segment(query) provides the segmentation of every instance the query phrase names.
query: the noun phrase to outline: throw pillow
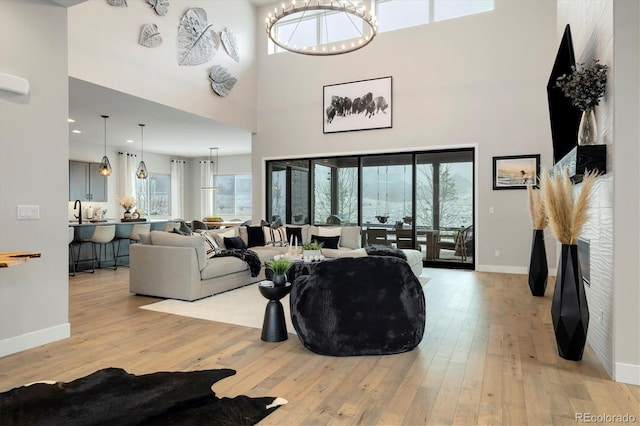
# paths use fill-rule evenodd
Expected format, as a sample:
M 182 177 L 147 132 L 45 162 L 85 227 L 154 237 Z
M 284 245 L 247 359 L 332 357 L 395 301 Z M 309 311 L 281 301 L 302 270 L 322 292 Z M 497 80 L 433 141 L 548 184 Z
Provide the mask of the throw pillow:
M 303 228 L 297 227 L 286 227 L 287 241 L 291 242 L 293 236 L 294 245 L 295 244 L 297 240 L 297 245 L 300 246 L 303 244 L 302 229 Z
M 202 233 L 204 240 L 204 245 L 207 257 L 208 258 L 212 258 L 216 256 L 221 251 L 216 241 L 210 234 L 206 233 Z
M 332 249 L 338 249 L 338 244 L 340 237 L 338 236 L 322 236 L 312 235 L 311 238 L 311 242 L 315 241 L 321 244 L 323 248 Z
M 248 241 L 247 246 L 250 247 L 265 246 L 265 235 L 261 226 L 247 226 Z
M 341 227 L 324 227 L 322 226 L 318 228 L 318 234 L 319 236 L 328 237 L 341 236 Z
M 224 243 L 226 248 L 229 249 L 245 249 L 248 247 L 247 246 L 244 242 L 241 237 L 224 237 Z
M 264 226 L 263 230 L 265 241 L 265 245 L 282 246 L 288 246 L 286 231 L 285 227 L 273 228 L 269 226 Z
M 233 227 L 226 230 L 220 231 L 216 230 L 216 231 L 210 233 L 213 237 L 217 243 L 221 250 L 222 249 L 226 249 L 225 245 L 224 244 L 224 237 L 229 237 L 227 238 L 238 236 L 235 229 Z
M 189 236 L 192 234 L 188 233 L 187 233 L 178 228 L 174 228 L 171 232 L 172 233 L 179 234 L 177 235 Z
M 183 234 L 184 235 L 193 235 L 193 232 L 191 228 L 183 221 L 182 221 L 180 225 L 180 230 Z

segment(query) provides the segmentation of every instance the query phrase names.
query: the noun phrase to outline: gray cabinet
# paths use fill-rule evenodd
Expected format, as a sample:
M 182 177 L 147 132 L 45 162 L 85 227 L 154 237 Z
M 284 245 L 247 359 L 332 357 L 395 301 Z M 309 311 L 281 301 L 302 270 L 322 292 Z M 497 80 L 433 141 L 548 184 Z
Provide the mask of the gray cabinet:
M 70 160 L 69 163 L 69 200 L 73 201 L 78 199 L 84 201 L 107 202 L 107 177 L 99 175 L 98 171 L 99 167 L 99 163 L 92 163 Z

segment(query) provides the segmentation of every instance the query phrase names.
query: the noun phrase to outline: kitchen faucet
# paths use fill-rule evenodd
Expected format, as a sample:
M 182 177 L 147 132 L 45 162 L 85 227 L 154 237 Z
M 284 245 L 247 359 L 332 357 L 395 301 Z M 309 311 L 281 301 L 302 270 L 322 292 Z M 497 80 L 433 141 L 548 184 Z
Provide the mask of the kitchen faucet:
M 74 217 L 79 219 L 79 224 L 82 224 L 82 205 L 80 200 L 78 199 L 76 199 L 74 205 L 74 210 L 79 207 L 79 215 L 74 215 Z

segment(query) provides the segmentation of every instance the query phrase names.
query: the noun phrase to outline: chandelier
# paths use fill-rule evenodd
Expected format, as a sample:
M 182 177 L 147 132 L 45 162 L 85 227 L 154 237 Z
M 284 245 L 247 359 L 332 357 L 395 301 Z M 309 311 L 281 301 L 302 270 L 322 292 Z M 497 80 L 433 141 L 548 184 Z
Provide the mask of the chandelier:
M 281 8 L 275 8 L 273 14 L 269 13 L 266 19 L 266 32 L 269 38 L 278 46 L 286 50 L 296 53 L 317 56 L 325 56 L 343 54 L 357 50 L 369 44 L 377 34 L 378 25 L 376 16 L 371 12 L 367 13 L 364 1 L 359 4 L 353 0 L 305 0 L 302 5 L 297 6 L 296 1 L 292 0 L 288 7 L 284 2 Z M 332 35 L 345 32 L 345 30 L 352 31 L 354 36 L 351 40 L 332 41 Z M 318 35 L 322 41 L 317 42 Z

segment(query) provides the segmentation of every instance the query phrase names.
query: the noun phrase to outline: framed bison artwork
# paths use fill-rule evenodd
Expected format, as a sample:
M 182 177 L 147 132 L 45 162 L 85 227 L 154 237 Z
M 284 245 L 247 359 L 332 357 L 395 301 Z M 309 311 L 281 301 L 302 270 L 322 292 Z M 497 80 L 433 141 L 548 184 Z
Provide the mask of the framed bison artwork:
M 380 78 L 323 86 L 323 133 L 329 133 L 388 128 L 392 128 L 392 76 Z

